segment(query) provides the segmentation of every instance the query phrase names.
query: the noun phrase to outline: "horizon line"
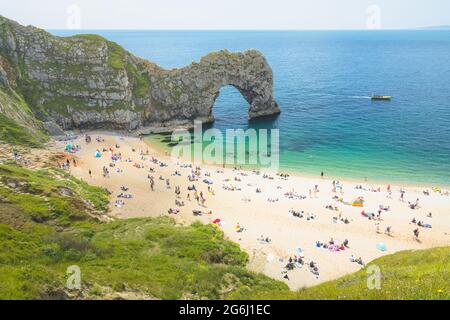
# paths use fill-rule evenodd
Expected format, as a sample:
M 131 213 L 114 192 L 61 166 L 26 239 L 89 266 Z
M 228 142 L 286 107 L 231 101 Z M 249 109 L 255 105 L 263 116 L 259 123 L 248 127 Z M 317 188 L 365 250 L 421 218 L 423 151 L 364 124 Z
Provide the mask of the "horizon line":
M 264 32 L 290 32 L 313 31 L 365 31 L 369 32 L 386 31 L 405 31 L 428 30 L 449 30 L 450 26 L 430 26 L 428 27 L 397 28 L 391 28 L 371 29 L 365 28 L 321 29 L 174 29 L 142 28 L 144 29 L 136 28 L 83 28 L 79 29 L 59 28 L 43 28 L 44 30 L 49 31 L 118 31 L 139 31 L 178 32 L 182 31 L 209 32 Z

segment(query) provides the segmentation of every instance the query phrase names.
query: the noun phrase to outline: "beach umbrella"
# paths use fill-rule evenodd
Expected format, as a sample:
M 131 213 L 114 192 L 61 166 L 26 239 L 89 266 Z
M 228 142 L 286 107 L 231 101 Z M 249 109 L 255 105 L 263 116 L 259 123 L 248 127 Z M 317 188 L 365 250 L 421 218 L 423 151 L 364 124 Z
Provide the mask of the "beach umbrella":
M 218 224 L 222 221 L 220 219 L 216 219 L 213 221 L 214 224 Z
M 386 252 L 387 250 L 387 246 L 383 243 L 378 243 L 377 245 L 377 249 L 383 252 Z
M 296 253 L 297 251 L 298 256 L 303 258 L 304 256 L 304 250 L 301 248 L 297 248 Z

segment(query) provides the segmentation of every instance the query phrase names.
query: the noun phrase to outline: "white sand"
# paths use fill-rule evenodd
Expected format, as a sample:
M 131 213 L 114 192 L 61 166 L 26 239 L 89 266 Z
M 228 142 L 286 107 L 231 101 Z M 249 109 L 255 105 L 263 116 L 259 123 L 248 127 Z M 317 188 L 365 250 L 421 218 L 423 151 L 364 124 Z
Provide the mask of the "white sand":
M 392 186 L 392 200 L 387 197 L 386 186 L 370 185 L 361 181 L 364 188 L 381 188 L 381 193 L 354 189 L 357 183 L 342 181 L 344 194 L 332 192 L 332 181 L 292 176 L 285 180 L 275 176 L 273 181 L 251 172 L 246 177 L 231 169 L 223 169 L 224 173 L 217 173 L 218 168 L 202 166 L 201 176 L 195 184 L 198 190 L 203 192 L 206 198 L 205 208 L 198 205 L 191 191 L 191 202 L 186 199 L 188 185 L 194 184 L 187 179 L 192 170 L 188 168 L 180 168 L 179 164 L 137 138 L 120 138 L 119 136 L 91 133 L 92 143 L 87 146 L 83 137 L 76 141 L 82 148 L 75 156 L 78 165 L 70 169 L 72 174 L 92 184 L 104 187 L 113 192 L 111 199 L 111 215 L 119 218 L 152 217 L 167 215 L 170 208 L 180 208 L 180 214 L 171 216 L 181 223 L 189 223 L 197 219 L 205 223 L 210 223 L 216 219 L 222 219 L 221 227 L 229 239 L 238 243 L 250 256 L 250 268 L 276 279 L 285 281 L 293 290 L 314 285 L 360 270 L 361 266 L 348 260 L 350 256 L 359 257 L 366 263 L 384 255 L 408 249 L 420 249 L 450 245 L 450 197 L 431 191 L 431 196 L 425 196 L 422 188 L 406 187 L 405 202 L 400 202 L 400 186 Z M 288 272 L 290 280 L 283 279 L 282 271 L 289 257 L 295 257 L 297 247 L 305 251 L 305 267 Z M 338 252 L 315 248 L 316 241 L 327 242 L 332 238 L 339 243 L 349 239 L 349 249 Z M 94 157 L 95 149 L 114 148 L 116 142 L 121 147 L 113 152 L 122 154 L 122 161 L 117 163 L 115 168 L 110 168 L 111 153 L 103 151 L 100 159 Z M 124 199 L 125 207 L 119 208 L 113 206 L 121 186 L 127 186 L 134 199 Z M 361 217 L 361 211 L 377 213 L 380 205 L 389 206 L 392 210 L 382 213 L 380 222 Z M 365 200 L 364 208 L 358 208 L 343 204 L 332 199 L 336 195 L 349 202 L 362 195 Z M 414 217 L 419 221 L 431 224 L 433 229 L 420 228 L 420 243 L 414 239 L 412 231 L 418 227 L 410 223 Z M 343 218 L 348 218 L 351 224 L 333 223 L 333 217 L 340 213 L 326 209 L 327 205 L 338 206 Z M 315 214 L 317 218 L 313 220 L 294 218 L 289 209 Z M 286 198 L 284 194 L 294 188 L 296 193 L 307 196 L 306 200 L 294 200 Z M 175 186 L 181 186 L 181 199 L 187 205 L 181 208 L 175 205 Z M 149 168 L 154 168 L 155 192 L 151 192 L 148 178 Z M 307 265 L 311 261 L 317 262 L 320 274 L 319 278 L 313 275 Z M 208 186 L 202 182 L 205 178 L 213 180 L 215 196 L 208 193 Z M 169 165 L 163 169 L 150 162 L 152 155 Z M 408 207 L 407 201 L 415 201 L 420 198 L 420 208 L 414 211 Z M 193 216 L 192 210 L 213 211 L 213 215 Z M 309 191 L 316 185 L 320 188 L 316 198 L 309 198 Z M 243 191 L 225 191 L 222 185 L 235 185 Z M 272 240 L 271 244 L 261 244 L 257 239 L 262 235 Z M 379 242 L 385 243 L 389 251 L 383 253 L 376 247 Z M 107 166 L 111 174 L 109 178 L 103 178 L 102 167 Z M 158 180 L 160 176 L 170 179 L 171 189 L 167 190 L 165 181 Z M 387 226 L 392 226 L 393 235 L 389 236 L 383 233 Z M 62 151 L 66 143 L 58 142 L 54 151 Z M 236 232 L 237 222 L 246 230 L 240 234 Z M 267 198 L 279 198 L 277 203 L 268 203 Z M 143 169 L 134 168 L 134 163 L 145 164 Z M 99 135 L 106 141 L 101 143 L 94 139 Z M 143 161 L 139 152 L 149 152 Z M 181 177 L 171 176 L 177 170 L 181 172 Z M 380 225 L 381 234 L 376 233 L 376 223 Z M 122 169 L 124 173 L 115 173 L 116 168 Z M 236 176 L 241 178 L 241 182 L 233 181 Z M 432 218 L 426 217 L 430 211 L 434 214 Z M 263 193 L 256 193 L 256 188 L 261 188 Z M 125 162 L 130 157 L 133 163 Z M 92 169 L 92 178 L 87 172 Z M 209 171 L 210 177 L 203 176 Z M 223 181 L 230 178 L 230 182 Z

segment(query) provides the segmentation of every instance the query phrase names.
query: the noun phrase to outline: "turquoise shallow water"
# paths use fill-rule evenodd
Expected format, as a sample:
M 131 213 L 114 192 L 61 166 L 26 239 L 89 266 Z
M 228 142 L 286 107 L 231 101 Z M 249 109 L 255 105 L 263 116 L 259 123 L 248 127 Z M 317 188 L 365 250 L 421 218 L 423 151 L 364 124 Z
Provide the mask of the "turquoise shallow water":
M 180 67 L 199 59 L 208 52 L 226 48 L 234 52 L 256 47 L 266 56 L 273 69 L 275 78 L 275 95 L 283 112 L 276 120 L 247 123 L 247 104 L 236 89 L 229 87 L 223 89 L 214 107 L 214 113 L 217 121 L 214 126 L 222 131 L 228 128 L 280 128 L 280 153 L 282 169 L 316 176 L 323 170 L 326 175 L 352 179 L 364 179 L 404 183 L 439 184 L 450 185 L 450 31 L 430 30 L 411 31 L 331 31 L 265 32 L 185 31 L 91 31 L 117 42 L 135 54 L 153 61 L 167 68 Z M 367 98 L 373 93 L 394 96 L 391 102 L 374 102 Z M 71 31 L 51 31 L 58 35 L 68 35 L 76 33 Z

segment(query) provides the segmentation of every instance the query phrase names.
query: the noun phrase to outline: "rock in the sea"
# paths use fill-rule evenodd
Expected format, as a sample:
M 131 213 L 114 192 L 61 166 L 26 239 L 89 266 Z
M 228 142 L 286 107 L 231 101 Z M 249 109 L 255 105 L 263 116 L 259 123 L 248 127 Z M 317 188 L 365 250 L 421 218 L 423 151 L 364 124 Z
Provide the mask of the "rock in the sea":
M 238 89 L 249 104 L 249 119 L 277 114 L 281 111 L 273 97 L 273 73 L 264 56 L 256 50 L 251 50 L 241 53 L 232 53 L 225 50 L 208 54 L 197 63 L 178 69 L 166 70 L 153 63 L 134 56 L 115 43 L 96 35 L 81 35 L 69 37 L 56 37 L 45 31 L 34 27 L 26 27 L 0 16 L 0 57 L 8 61 L 15 69 L 16 79 L 12 79 L 28 104 L 39 118 L 45 122 L 54 121 L 64 129 L 83 128 L 104 128 L 133 130 L 145 128 L 168 128 L 174 125 L 191 126 L 194 120 L 208 122 L 214 121 L 212 108 L 222 86 L 232 85 Z M 5 83 L 9 81 L 4 70 L 0 70 L 0 80 Z M 53 124 L 51 130 L 58 131 Z

